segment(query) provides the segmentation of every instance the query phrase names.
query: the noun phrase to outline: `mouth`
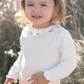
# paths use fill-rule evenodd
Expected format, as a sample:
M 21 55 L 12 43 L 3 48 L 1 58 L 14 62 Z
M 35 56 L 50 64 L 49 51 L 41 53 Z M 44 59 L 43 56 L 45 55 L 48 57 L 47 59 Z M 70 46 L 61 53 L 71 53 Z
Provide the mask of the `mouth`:
M 42 16 L 36 15 L 31 16 L 36 19 L 38 19 L 42 18 Z

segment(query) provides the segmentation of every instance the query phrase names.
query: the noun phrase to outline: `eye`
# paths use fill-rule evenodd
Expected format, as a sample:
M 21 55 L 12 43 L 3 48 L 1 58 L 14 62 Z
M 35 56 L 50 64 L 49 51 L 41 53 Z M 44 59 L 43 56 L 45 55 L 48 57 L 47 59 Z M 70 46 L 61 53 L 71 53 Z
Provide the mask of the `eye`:
M 26 6 L 35 6 L 33 4 L 29 4 Z
M 42 4 L 41 6 L 48 6 L 46 4 Z

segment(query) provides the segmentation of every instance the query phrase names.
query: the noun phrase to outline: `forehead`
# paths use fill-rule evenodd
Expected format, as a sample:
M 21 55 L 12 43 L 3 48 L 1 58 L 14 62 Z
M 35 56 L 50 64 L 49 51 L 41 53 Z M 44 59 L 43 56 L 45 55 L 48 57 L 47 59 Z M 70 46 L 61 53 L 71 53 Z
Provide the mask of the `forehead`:
M 54 3 L 54 0 L 25 0 L 26 4 L 28 2 L 39 3 L 44 3 L 42 2 L 47 3 Z

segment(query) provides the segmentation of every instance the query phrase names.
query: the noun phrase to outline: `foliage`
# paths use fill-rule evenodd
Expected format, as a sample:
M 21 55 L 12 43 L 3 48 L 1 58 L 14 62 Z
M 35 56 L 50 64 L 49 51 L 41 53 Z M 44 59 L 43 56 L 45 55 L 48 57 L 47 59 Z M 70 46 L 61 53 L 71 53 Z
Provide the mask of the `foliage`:
M 84 4 L 83 0 L 65 0 L 66 2 L 66 16 L 70 16 L 67 18 L 65 18 L 65 28 L 69 30 L 70 30 L 71 33 L 74 39 L 77 39 L 84 40 L 84 30 L 83 32 L 84 28 L 84 15 L 83 17 L 84 11 L 83 12 L 84 8 Z
M 17 10 L 14 10 L 18 8 L 16 7 L 15 9 L 15 1 L 9 1 L 5 0 L 5 1 L 2 0 L 0 3 L 0 10 L 1 8 L 0 17 L 0 80 L 1 84 L 3 84 L 4 80 L 5 82 L 5 77 L 8 72 L 8 71 L 12 65 L 14 61 L 15 61 L 17 57 L 11 57 L 11 55 L 5 55 L 4 51 L 6 50 L 7 51 L 11 49 L 13 49 L 13 52 L 17 54 L 17 53 L 20 49 L 19 40 L 21 29 L 20 27 L 19 29 L 19 27 L 15 21 L 14 17 L 14 13 L 15 14 Z

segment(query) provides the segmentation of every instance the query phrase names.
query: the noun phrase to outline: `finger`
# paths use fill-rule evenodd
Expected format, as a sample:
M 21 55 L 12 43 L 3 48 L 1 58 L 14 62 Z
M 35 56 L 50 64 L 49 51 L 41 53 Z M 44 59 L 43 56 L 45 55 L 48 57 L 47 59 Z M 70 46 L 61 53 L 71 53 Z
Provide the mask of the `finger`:
M 6 80 L 4 84 L 7 84 L 7 82 Z
M 34 76 L 32 77 L 27 79 L 27 82 L 31 81 L 36 79 L 36 77 Z
M 11 84 L 11 82 L 8 82 L 8 84 Z
M 6 80 L 4 84 L 10 84 L 10 81 L 8 80 Z
M 37 80 L 36 80 L 31 83 L 32 84 L 37 84 Z
M 31 75 L 32 77 L 37 75 L 38 73 Z
M 8 81 L 7 78 L 4 84 L 8 84 Z
M 13 80 L 11 80 L 7 83 L 9 84 L 12 84 Z

